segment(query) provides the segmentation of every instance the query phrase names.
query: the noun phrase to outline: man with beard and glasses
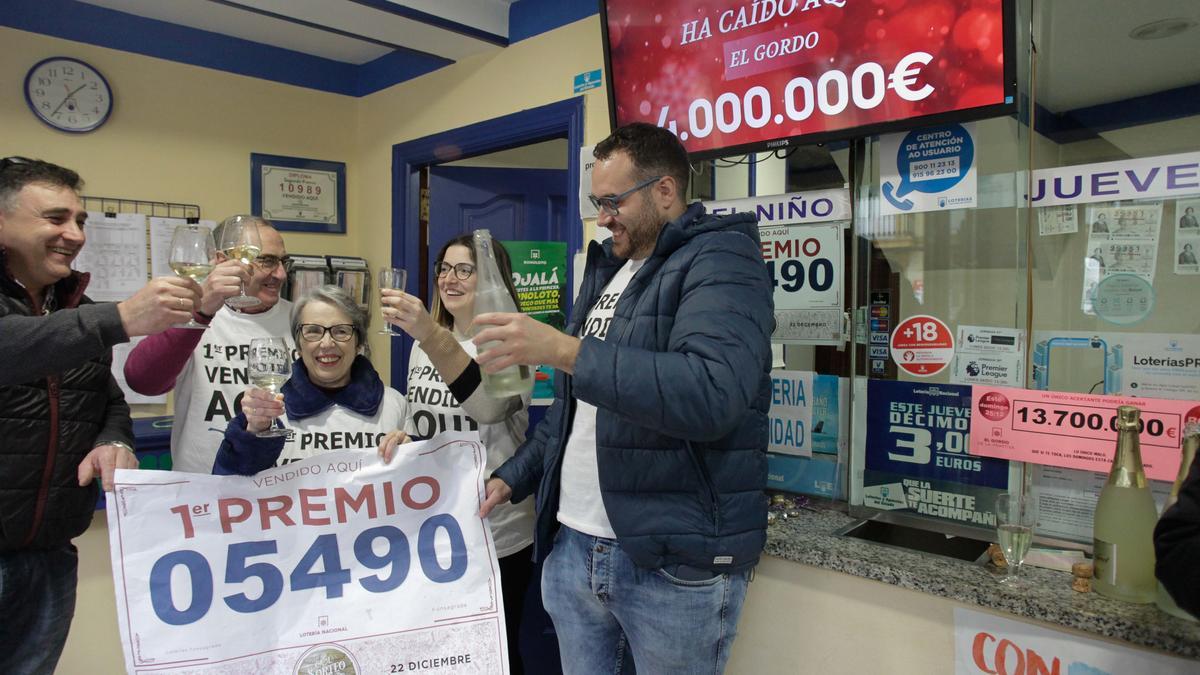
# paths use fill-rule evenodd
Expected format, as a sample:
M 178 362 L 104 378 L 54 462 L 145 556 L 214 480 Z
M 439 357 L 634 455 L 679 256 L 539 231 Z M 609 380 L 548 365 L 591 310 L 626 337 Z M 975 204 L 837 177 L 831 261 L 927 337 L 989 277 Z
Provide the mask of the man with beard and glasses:
M 295 347 L 290 328 L 292 303 L 279 295 L 287 276 L 287 257 L 282 236 L 267 219 L 235 215 L 216 227 L 213 238 L 220 242 L 222 229 L 235 218 L 255 220 L 261 242 L 261 253 L 248 265 L 223 257 L 203 283 L 204 294 L 196 313 L 196 321 L 209 326 L 206 331 L 176 328 L 143 341 L 133 349 L 123 370 L 130 388 L 145 395 L 158 395 L 174 389 L 175 395 L 171 448 L 173 470 L 210 474 L 227 425 L 240 411 L 239 400 L 248 383 L 246 368 L 250 341 L 257 337 L 282 337 L 293 352 Z M 241 293 L 243 283 L 246 295 L 258 298 L 260 304 L 236 310 L 225 305 L 225 300 Z
M 497 342 L 477 357 L 484 371 L 493 372 L 513 364 L 550 364 L 559 369 L 555 402 L 531 436 L 488 482 L 482 514 L 504 501 L 518 502 L 536 493 L 535 556 L 544 557 L 543 596 L 559 638 L 565 674 L 619 673 L 631 659 L 641 673 L 712 673 L 724 670 L 752 570 L 765 544 L 767 414 L 770 402 L 770 336 L 774 326 L 771 280 L 762 259 L 756 219 L 752 214 L 709 216 L 701 203 L 685 203 L 690 167 L 685 149 L 669 131 L 645 123 L 622 127 L 596 146 L 591 199 L 599 211 L 598 225 L 611 231 L 611 242 L 590 244 L 582 286 L 565 335 L 522 314 L 484 314 L 475 319 L 477 345 Z
M 137 468 L 129 409 L 111 371 L 111 347 L 134 336 L 151 334 L 188 319 L 200 296 L 200 287 L 191 280 L 173 277 L 154 279 L 124 302 L 95 304 L 84 294 L 91 276 L 70 267 L 85 244 L 87 213 L 79 195 L 83 183 L 75 171 L 40 160 L 11 157 L 0 160 L 0 410 L 0 459 L 0 635 L 0 673 L 52 673 L 62 652 L 75 609 L 78 557 L 71 540 L 89 527 L 97 504 L 96 478 L 111 491 L 116 468 Z

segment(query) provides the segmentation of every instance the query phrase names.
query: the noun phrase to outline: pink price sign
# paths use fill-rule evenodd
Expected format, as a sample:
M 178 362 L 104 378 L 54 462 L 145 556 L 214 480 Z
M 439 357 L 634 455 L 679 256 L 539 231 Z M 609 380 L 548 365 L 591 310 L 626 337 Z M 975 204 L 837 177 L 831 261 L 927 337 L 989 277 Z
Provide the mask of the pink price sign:
M 1146 474 L 1149 478 L 1169 481 L 1175 478 L 1180 462 L 1182 429 L 1188 421 L 1200 419 L 1200 402 L 1054 392 L 974 385 L 972 393 L 972 408 L 970 454 L 975 455 L 1107 473 L 1110 469 L 1116 438 L 1116 408 L 1121 405 L 1134 405 L 1141 409 L 1141 452 Z

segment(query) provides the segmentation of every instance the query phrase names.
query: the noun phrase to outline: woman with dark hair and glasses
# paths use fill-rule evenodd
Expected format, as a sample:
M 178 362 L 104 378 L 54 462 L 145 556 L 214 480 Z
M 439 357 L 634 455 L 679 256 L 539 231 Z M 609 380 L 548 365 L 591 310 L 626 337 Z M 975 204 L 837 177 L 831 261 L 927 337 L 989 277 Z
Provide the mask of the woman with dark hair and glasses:
M 368 315 L 342 287 L 328 285 L 313 289 L 296 302 L 291 315 L 291 333 L 300 354 L 278 396 L 254 386 L 244 392 L 241 412 L 228 423 L 212 471 L 216 474 L 252 475 L 275 465 L 311 457 L 328 448 L 376 450 L 385 441 L 391 444 L 405 442 L 406 401 L 401 393 L 384 385 L 369 359 L 369 347 L 366 342 Z M 278 417 L 291 432 L 286 438 L 256 436 L 274 424 Z
M 474 301 L 477 279 L 472 233 L 449 240 L 439 251 L 434 266 L 436 289 L 428 312 L 420 299 L 399 290 L 382 290 L 383 317 L 409 334 L 416 342 L 410 354 L 407 385 L 408 417 L 405 430 L 414 440 L 423 440 L 444 431 L 477 430 L 488 453 L 486 472 L 491 472 L 515 453 L 516 448 L 524 441 L 528 418 L 529 395 L 492 398 L 481 385 L 479 365 L 472 359 L 477 352 L 467 333 L 475 316 Z M 526 590 L 533 578 L 532 552 L 534 515 L 532 499 L 519 504 L 504 504 L 489 515 L 501 571 L 511 673 L 524 673 L 518 640 Z M 495 248 L 497 261 L 509 291 L 516 303 L 517 295 L 511 280 L 511 261 L 502 244 Z M 391 447 L 380 447 L 385 460 L 390 460 Z

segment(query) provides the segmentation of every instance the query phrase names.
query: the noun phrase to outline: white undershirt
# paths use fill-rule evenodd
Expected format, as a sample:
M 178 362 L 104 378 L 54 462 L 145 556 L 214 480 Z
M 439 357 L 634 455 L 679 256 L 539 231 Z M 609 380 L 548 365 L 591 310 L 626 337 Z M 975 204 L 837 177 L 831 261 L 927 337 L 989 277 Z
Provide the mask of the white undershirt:
M 593 536 L 615 538 L 600 492 L 597 463 L 596 430 L 597 407 L 576 399 L 576 408 L 572 426 L 565 446 L 561 478 L 561 493 L 557 518 L 559 522 L 577 531 Z M 604 341 L 620 297 L 632 278 L 646 261 L 630 259 L 614 276 L 591 308 L 577 335 L 581 338 L 592 336 Z

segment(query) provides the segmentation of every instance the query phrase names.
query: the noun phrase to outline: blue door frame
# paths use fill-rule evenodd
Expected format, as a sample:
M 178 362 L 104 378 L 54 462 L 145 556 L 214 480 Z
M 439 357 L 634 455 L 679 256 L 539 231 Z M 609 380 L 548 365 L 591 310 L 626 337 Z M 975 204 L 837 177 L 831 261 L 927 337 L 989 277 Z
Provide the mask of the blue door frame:
M 580 174 L 579 151 L 583 141 L 584 125 L 583 97 L 577 97 L 394 145 L 392 155 L 392 257 L 393 265 L 412 270 L 420 270 L 419 213 L 419 171 L 425 166 L 484 154 L 565 136 L 568 142 L 567 171 L 568 175 L 567 212 L 570 222 L 567 228 L 568 242 L 568 290 L 573 289 L 573 255 L 582 249 L 583 240 L 582 223 L 579 217 L 578 189 Z M 408 336 L 392 338 L 391 385 L 399 390 L 406 383 L 408 356 L 413 343 Z

